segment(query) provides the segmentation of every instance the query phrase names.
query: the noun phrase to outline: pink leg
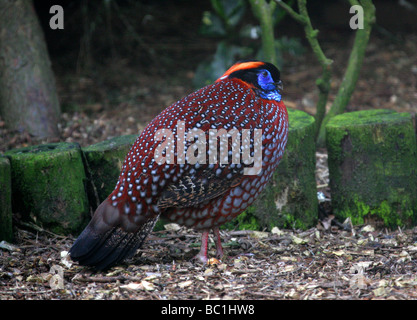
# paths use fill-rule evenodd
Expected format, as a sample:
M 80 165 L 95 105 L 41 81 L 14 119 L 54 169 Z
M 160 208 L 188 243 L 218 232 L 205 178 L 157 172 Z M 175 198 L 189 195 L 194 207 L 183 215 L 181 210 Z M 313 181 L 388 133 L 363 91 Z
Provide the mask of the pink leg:
M 219 229 L 220 228 L 216 227 L 212 229 L 214 230 L 213 231 L 215 236 L 216 251 L 216 255 L 219 259 L 223 257 L 223 250 L 221 242 L 221 238 L 220 234 Z
M 200 252 L 192 259 L 197 260 L 205 264 L 208 260 L 207 255 L 208 246 L 209 230 L 206 230 L 202 232 L 201 245 Z

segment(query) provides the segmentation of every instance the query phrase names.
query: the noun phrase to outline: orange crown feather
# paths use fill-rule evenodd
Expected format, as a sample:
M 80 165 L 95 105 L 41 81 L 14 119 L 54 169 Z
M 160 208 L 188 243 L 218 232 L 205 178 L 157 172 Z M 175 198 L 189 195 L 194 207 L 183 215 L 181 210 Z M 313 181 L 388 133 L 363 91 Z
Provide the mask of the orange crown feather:
M 216 80 L 216 82 L 220 81 L 226 78 L 232 73 L 236 71 L 241 70 L 247 69 L 256 68 L 264 64 L 264 62 L 260 61 L 250 61 L 246 62 L 238 62 L 229 68 L 221 77 Z

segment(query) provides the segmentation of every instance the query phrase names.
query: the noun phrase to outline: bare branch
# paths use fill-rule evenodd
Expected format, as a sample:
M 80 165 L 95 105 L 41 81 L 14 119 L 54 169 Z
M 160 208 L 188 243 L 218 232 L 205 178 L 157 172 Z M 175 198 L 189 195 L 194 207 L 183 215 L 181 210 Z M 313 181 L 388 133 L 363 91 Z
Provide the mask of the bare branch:
M 306 24 L 306 21 L 305 21 L 303 16 L 294 11 L 291 7 L 281 0 L 275 0 L 275 2 L 289 14 L 291 15 L 293 19 L 304 25 Z

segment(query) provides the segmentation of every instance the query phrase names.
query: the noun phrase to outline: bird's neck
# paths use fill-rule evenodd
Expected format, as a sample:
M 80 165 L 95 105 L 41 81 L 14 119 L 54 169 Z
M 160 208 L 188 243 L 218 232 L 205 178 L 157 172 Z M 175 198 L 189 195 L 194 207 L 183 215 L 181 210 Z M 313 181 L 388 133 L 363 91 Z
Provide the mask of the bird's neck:
M 259 90 L 259 92 L 258 93 L 261 98 L 268 100 L 274 100 L 278 102 L 280 102 L 282 98 L 280 92 L 279 94 L 278 90 L 273 90 L 267 91 Z

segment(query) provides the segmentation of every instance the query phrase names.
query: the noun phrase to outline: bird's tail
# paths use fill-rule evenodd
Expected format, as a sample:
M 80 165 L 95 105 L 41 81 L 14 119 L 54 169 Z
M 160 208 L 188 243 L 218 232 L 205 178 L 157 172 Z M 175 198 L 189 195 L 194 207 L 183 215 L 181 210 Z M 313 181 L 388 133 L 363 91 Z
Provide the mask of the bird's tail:
M 69 252 L 71 259 L 79 262 L 80 265 L 92 266 L 99 270 L 106 269 L 133 255 L 145 240 L 147 236 L 152 230 L 159 216 L 147 219 L 143 221 L 131 221 L 128 216 L 119 212 L 119 208 L 112 206 L 108 199 L 101 203 L 95 212 L 93 217 L 87 226 L 79 236 L 71 248 Z

